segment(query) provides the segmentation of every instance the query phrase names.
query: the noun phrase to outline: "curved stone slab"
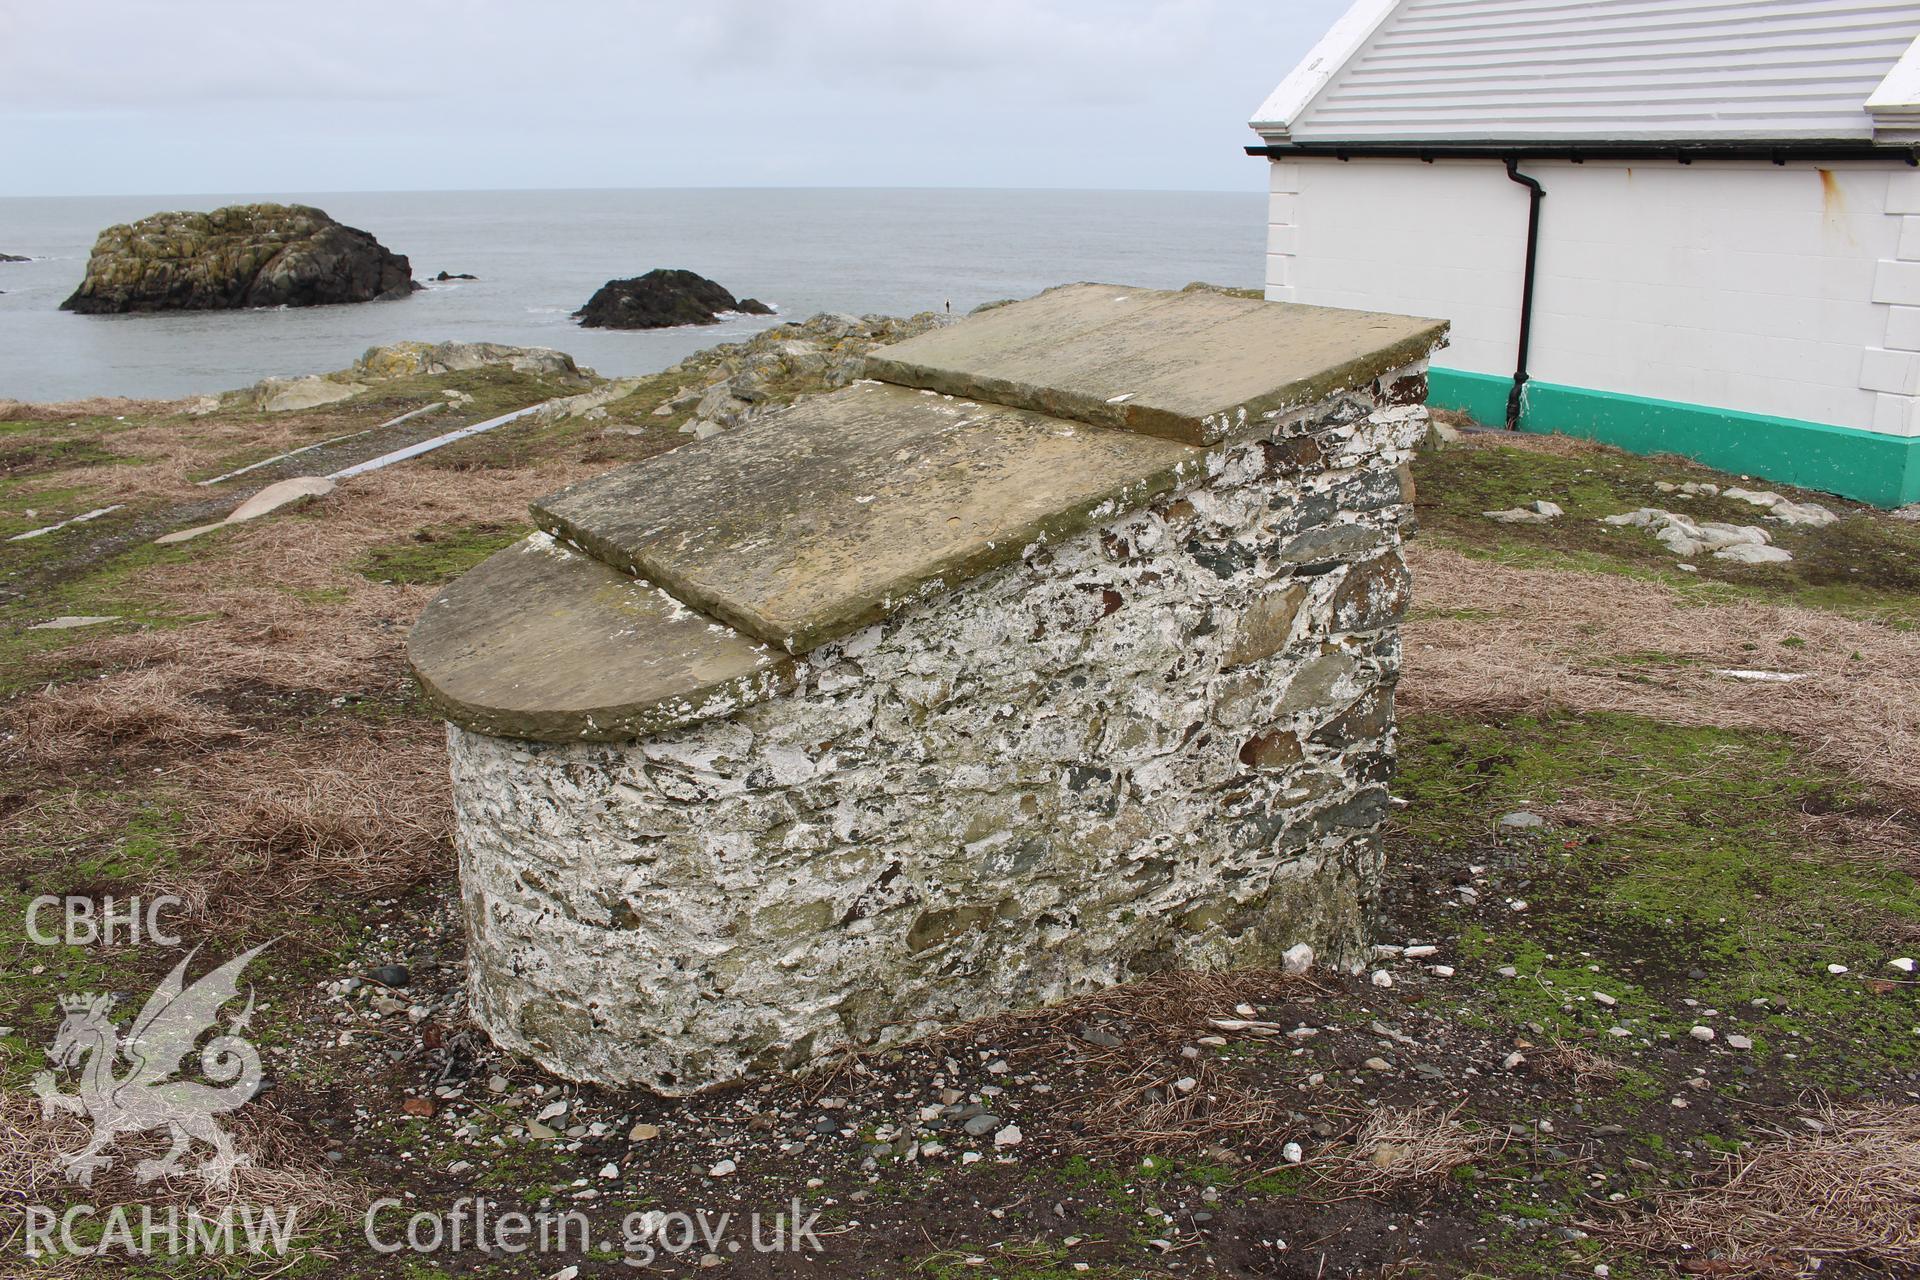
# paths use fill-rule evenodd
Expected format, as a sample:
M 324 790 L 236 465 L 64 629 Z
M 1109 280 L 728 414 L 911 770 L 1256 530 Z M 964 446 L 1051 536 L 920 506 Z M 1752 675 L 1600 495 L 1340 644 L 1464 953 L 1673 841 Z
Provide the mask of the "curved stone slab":
M 493 556 L 449 585 L 426 609 L 409 638 L 408 657 L 429 698 L 444 717 L 463 728 L 498 737 L 553 741 L 633 739 L 689 722 L 725 714 L 784 691 L 791 681 L 792 660 L 679 604 L 665 592 L 538 533 Z
M 611 564 L 631 569 L 682 601 L 795 654 L 868 625 L 916 597 L 947 589 L 1018 556 L 1036 541 L 1064 538 L 1146 502 L 1204 465 L 1204 451 L 1163 439 L 877 383 L 861 383 L 833 395 L 801 402 L 742 428 L 588 480 L 534 504 L 536 522 Z
M 1215 444 L 1269 412 L 1301 407 L 1426 358 L 1447 333 L 1445 321 L 1250 299 L 1207 289 L 1170 291 L 1078 283 L 1052 289 L 1025 301 L 1002 306 L 868 354 L 866 376 L 890 383 L 939 391 L 1196 444 Z

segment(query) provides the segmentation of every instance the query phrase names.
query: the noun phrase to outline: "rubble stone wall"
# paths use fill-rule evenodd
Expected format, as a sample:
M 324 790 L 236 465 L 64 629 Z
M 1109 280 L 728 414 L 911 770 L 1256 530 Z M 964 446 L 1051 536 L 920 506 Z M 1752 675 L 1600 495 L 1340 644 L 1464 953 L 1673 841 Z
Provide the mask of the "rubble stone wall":
M 542 744 L 449 730 L 474 1012 L 494 1038 L 568 1076 L 680 1094 L 802 1062 L 845 1045 L 895 1042 L 965 1019 L 1054 1001 L 1161 969 L 1270 963 L 1300 941 L 1336 964 L 1360 961 L 1392 771 L 1392 697 L 1410 581 L 1397 547 L 1409 512 L 1400 472 L 1426 427 L 1424 366 L 1411 367 L 1210 450 L 1181 489 L 952 590 L 926 595 L 876 625 L 807 653 L 792 693 L 639 742 Z

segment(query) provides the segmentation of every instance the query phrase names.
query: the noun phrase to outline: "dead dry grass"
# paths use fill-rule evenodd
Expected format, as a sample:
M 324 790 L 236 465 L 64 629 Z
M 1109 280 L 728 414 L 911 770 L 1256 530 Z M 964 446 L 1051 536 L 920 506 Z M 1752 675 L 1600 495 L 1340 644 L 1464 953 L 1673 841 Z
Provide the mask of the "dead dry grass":
M 166 400 L 140 400 L 121 397 L 91 397 L 71 401 L 31 402 L 0 398 L 0 420 L 19 422 L 66 422 L 88 417 L 107 416 L 162 416 L 183 413 L 195 403 L 194 399 Z
M 1025 1053 L 1038 1054 L 1050 1072 L 1072 1071 L 1090 1078 L 1090 1086 L 1053 1093 L 1047 1121 L 1081 1152 L 1104 1157 L 1195 1151 L 1228 1142 L 1275 1137 L 1287 1111 L 1278 1097 L 1246 1085 L 1221 1058 L 1207 1052 L 1188 1059 L 1179 1051 L 1203 1035 L 1218 1034 L 1213 1019 L 1235 1019 L 1237 1004 L 1315 995 L 1312 982 L 1268 969 L 1221 972 L 1170 972 L 1049 1006 L 976 1021 L 942 1032 L 927 1043 L 943 1045 L 988 1045 L 1019 1040 Z M 1098 1043 L 1089 1033 L 1118 1043 Z
M 1577 458 L 1618 452 L 1609 447 L 1574 436 L 1525 432 L 1510 432 L 1476 423 L 1465 414 L 1436 408 L 1429 413 L 1433 421 L 1459 433 L 1459 438 L 1446 441 L 1449 448 L 1509 448 L 1526 450 L 1554 456 Z
M 408 723 L 388 729 L 342 735 L 320 743 L 278 742 L 255 751 L 227 754 L 196 767 L 190 776 L 184 836 L 209 859 L 202 875 L 157 886 L 181 896 L 193 914 L 233 928 L 339 891 L 361 899 L 400 891 L 448 867 L 452 818 L 443 741 L 434 726 Z
M 1841 1111 L 1825 1108 L 1816 1116 L 1820 1130 L 1785 1132 L 1726 1163 L 1724 1182 L 1707 1190 L 1667 1195 L 1649 1217 L 1600 1228 L 1612 1237 L 1652 1252 L 1685 1257 L 1718 1276 L 1744 1277 L 1804 1275 L 1823 1264 L 1847 1261 L 1879 1274 L 1920 1274 L 1920 1106 L 1898 1105 Z
M 1407 710 L 1446 713 L 1577 711 L 1627 712 L 1669 722 L 1788 733 L 1805 745 L 1811 757 L 1904 798 L 1920 796 L 1910 764 L 1920 746 L 1920 634 L 1820 610 L 1751 602 L 1696 605 L 1661 584 L 1614 575 L 1516 567 L 1469 558 L 1447 548 L 1416 544 L 1408 549 L 1420 605 L 1466 616 L 1417 616 L 1405 625 L 1405 675 L 1399 689 Z M 1749 683 L 1714 674 L 1714 667 L 1807 673 L 1793 684 Z
M 1572 1079 L 1576 1089 L 1583 1089 L 1590 1083 L 1612 1084 L 1622 1077 L 1623 1067 L 1616 1061 L 1590 1049 L 1564 1041 L 1556 1041 L 1545 1050 L 1535 1053 L 1530 1060 L 1536 1069 L 1547 1075 Z
M 1383 1194 L 1404 1186 L 1437 1181 L 1455 1169 L 1491 1154 L 1500 1145 L 1494 1137 L 1463 1125 L 1455 1111 L 1423 1107 L 1377 1107 L 1369 1111 L 1358 1129 L 1351 1154 L 1326 1164 L 1322 1170 L 1330 1183 L 1348 1194 Z
M 128 588 L 142 608 L 201 618 L 176 628 L 135 630 L 78 642 L 46 656 L 47 675 L 92 671 L 19 697 L 0 712 L 0 762 L 20 790 L 0 825 L 0 839 L 17 849 L 74 850 L 114 843 L 143 796 L 180 817 L 177 841 L 194 852 L 150 888 L 175 893 L 230 928 L 343 891 L 357 896 L 393 893 L 447 867 L 451 823 L 443 740 L 434 721 L 343 709 L 341 698 L 398 699 L 407 689 L 404 637 L 434 588 L 372 582 L 349 566 L 370 549 L 406 539 L 416 528 L 521 519 L 527 501 L 576 477 L 578 466 L 547 465 L 511 471 L 456 472 L 399 468 L 344 486 L 307 512 L 237 528 L 184 562 L 156 567 Z
M 176 628 L 123 632 L 68 646 L 47 660 L 63 667 L 178 669 L 209 688 L 248 683 L 348 694 L 396 690 L 405 682 L 404 637 L 434 588 L 372 582 L 350 567 L 371 549 L 403 540 L 420 527 L 524 520 L 527 501 L 584 475 L 584 467 L 552 464 L 509 471 L 455 472 L 403 466 L 358 479 L 297 511 L 211 535 L 188 560 L 152 567 L 128 588 L 131 601 L 150 612 L 203 619 Z
M 138 667 L 44 689 L 24 697 L 7 710 L 0 742 L 0 764 L 63 774 L 99 765 L 113 756 L 135 749 L 150 751 L 193 751 L 241 732 L 241 727 L 226 714 L 200 700 L 217 682 L 207 673 L 172 664 Z
M 166 1208 L 217 1218 L 223 1210 L 262 1209 L 295 1215 L 296 1235 L 310 1235 L 358 1214 L 370 1199 L 366 1189 L 335 1176 L 299 1127 L 257 1102 L 222 1118 L 221 1123 L 253 1162 L 237 1168 L 227 1188 L 212 1187 L 193 1176 L 178 1176 L 140 1185 L 133 1174 L 139 1160 L 163 1154 L 168 1144 L 161 1132 L 124 1136 L 111 1151 L 112 1165 L 97 1172 L 90 1186 L 80 1187 L 67 1183 L 58 1160 L 85 1147 L 91 1128 L 85 1119 L 63 1111 L 46 1118 L 35 1096 L 0 1089 L 0 1256 L 24 1257 L 25 1206 L 56 1207 L 83 1202 L 102 1215 L 115 1206 Z M 56 1256 L 37 1260 L 30 1273 L 36 1276 L 97 1274 L 102 1265 L 81 1258 Z M 245 1258 L 207 1260 L 223 1274 L 244 1274 L 253 1269 Z M 255 1259 L 257 1269 L 268 1271 L 284 1266 L 283 1260 Z M 185 1159 L 189 1169 L 207 1154 L 200 1147 Z M 319 1258 L 333 1256 L 324 1246 L 306 1250 Z

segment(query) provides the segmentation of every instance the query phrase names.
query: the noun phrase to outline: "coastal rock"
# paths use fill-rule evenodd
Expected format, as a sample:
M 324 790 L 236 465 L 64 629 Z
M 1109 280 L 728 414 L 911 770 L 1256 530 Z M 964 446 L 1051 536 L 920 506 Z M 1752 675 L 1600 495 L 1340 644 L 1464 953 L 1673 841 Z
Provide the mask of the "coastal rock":
M 460 372 L 502 365 L 515 372 L 569 379 L 583 379 L 587 377 L 568 354 L 547 348 L 528 348 L 488 342 L 445 342 L 434 344 L 415 340 L 370 348 L 355 363 L 350 373 L 359 377 L 379 379 Z
M 339 223 L 319 209 L 295 205 L 259 204 L 230 206 L 212 211 L 160 213 L 132 224 L 111 227 L 99 234 L 83 282 L 61 308 L 87 314 L 325 305 L 405 296 L 416 288 L 407 257 L 389 252 L 370 233 Z
M 437 282 L 477 280 L 477 276 L 467 273 L 451 273 L 442 269 L 433 279 Z
M 1669 550 L 1678 556 L 1693 557 L 1711 553 L 1722 559 L 1758 563 L 1791 559 L 1790 554 L 1763 554 L 1760 550 L 1725 553 L 1736 547 L 1769 548 L 1772 536 L 1763 528 L 1716 522 L 1697 522 L 1684 515 L 1655 508 L 1642 508 L 1635 511 L 1604 518 L 1604 523 L 1614 526 L 1630 526 L 1648 530 Z
M 353 397 L 384 381 L 497 367 L 584 387 L 594 382 L 592 370 L 579 368 L 568 354 L 544 348 L 528 348 L 492 343 L 407 341 L 368 349 L 349 369 L 298 377 L 269 377 L 246 389 L 224 394 L 213 406 L 250 408 L 267 412 L 288 412 L 317 408 Z M 441 392 L 447 403 L 458 408 L 471 398 L 455 388 Z
M 610 280 L 599 289 L 584 307 L 574 313 L 584 327 L 643 329 L 715 323 L 722 313 L 771 314 L 771 308 L 754 299 L 736 299 L 722 285 L 690 271 L 661 268 L 635 278 Z
M 337 380 L 325 375 L 310 375 L 296 378 L 269 378 L 256 385 L 258 407 L 268 412 L 288 412 L 316 408 L 350 398 L 367 389 L 364 384 Z
M 15 255 L 4 253 L 0 253 L 0 263 L 13 263 L 30 261 L 30 258 L 22 255 Z

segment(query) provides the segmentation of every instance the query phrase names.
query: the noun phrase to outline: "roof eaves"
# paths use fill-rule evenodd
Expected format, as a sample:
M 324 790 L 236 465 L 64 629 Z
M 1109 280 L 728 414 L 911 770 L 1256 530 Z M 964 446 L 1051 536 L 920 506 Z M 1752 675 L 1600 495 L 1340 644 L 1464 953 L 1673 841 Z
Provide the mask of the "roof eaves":
M 1355 0 L 1345 13 L 1259 107 L 1248 124 L 1269 143 L 1286 142 L 1291 128 L 1312 101 L 1396 9 L 1400 0 Z
M 1863 105 L 1872 120 L 1875 141 L 1891 143 L 1909 143 L 1920 141 L 1920 37 L 1916 37 Z

